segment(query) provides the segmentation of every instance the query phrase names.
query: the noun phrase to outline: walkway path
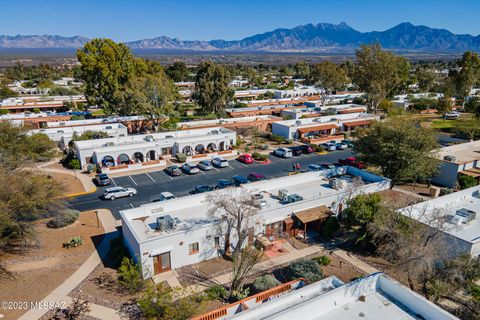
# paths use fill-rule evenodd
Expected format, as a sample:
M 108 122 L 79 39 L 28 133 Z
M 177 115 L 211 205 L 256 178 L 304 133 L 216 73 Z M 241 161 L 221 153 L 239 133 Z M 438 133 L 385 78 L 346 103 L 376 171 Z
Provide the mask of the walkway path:
M 87 278 L 90 273 L 101 263 L 101 259 L 106 256 L 110 248 L 110 240 L 111 240 L 118 236 L 116 228 L 117 223 L 110 211 L 103 209 L 99 210 L 99 217 L 105 231 L 105 236 L 95 252 L 88 258 L 80 268 L 39 303 L 54 302 L 59 303 L 71 301 L 68 297 L 68 294 L 78 286 L 83 280 Z M 45 309 L 31 309 L 18 319 L 23 320 L 35 320 L 40 318 L 49 311 Z
M 366 274 L 370 274 L 372 273 L 379 272 L 381 271 L 375 268 L 363 261 L 359 259 L 355 256 L 343 250 L 339 249 L 335 250 L 332 254 L 337 257 L 349 263 L 360 270 L 362 272 Z

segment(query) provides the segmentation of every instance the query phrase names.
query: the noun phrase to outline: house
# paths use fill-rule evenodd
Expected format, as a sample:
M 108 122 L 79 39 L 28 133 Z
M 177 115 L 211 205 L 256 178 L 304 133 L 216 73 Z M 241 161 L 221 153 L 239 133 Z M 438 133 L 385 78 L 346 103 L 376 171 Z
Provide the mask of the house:
M 399 210 L 399 212 L 407 216 L 434 228 L 441 228 L 445 245 L 441 250 L 446 250 L 447 257 L 455 257 L 462 254 L 469 254 L 475 257 L 480 255 L 480 185 L 423 202 Z M 445 224 L 439 224 L 438 220 L 446 222 Z
M 345 104 L 335 105 L 317 106 L 313 106 L 317 104 L 312 104 L 308 102 L 305 102 L 305 106 L 301 107 L 282 110 L 281 116 L 284 118 L 293 119 L 307 118 L 318 117 L 323 115 L 329 112 L 341 114 L 356 113 L 364 113 L 367 111 L 367 107 L 362 105 L 356 104 Z
M 274 93 L 274 99 L 291 98 L 309 96 L 316 96 L 320 95 L 323 91 L 324 90 L 313 86 L 299 86 L 293 89 L 283 90 L 276 90 Z
M 242 320 L 290 320 L 294 319 L 313 320 L 367 319 L 376 320 L 390 319 L 399 320 L 412 320 L 416 319 L 429 320 L 457 320 L 459 319 L 417 293 L 409 289 L 383 273 L 374 273 L 346 284 L 335 277 L 329 277 L 306 286 L 297 285 L 286 292 L 282 290 L 285 285 L 291 286 L 290 282 L 286 284 L 226 306 L 194 318 L 191 320 L 208 320 L 212 319 L 225 320 L 229 319 Z
M 185 130 L 138 135 L 132 135 L 85 141 L 74 141 L 74 149 L 77 157 L 80 161 L 83 167 L 90 163 L 97 164 L 103 170 L 107 172 L 114 170 L 121 171 L 138 169 L 147 166 L 159 166 L 165 164 L 163 158 L 180 153 L 186 154 L 191 159 L 201 160 L 221 154 L 233 154 L 236 152 L 230 148 L 236 142 L 236 133 L 231 130 L 219 127 Z
M 145 278 L 170 270 L 193 264 L 222 255 L 236 244 L 237 240 L 234 235 L 227 236 L 225 224 L 208 214 L 210 207 L 207 198 L 208 194 L 202 193 L 159 203 L 157 202 L 134 208 L 121 211 L 122 227 L 124 242 L 130 253 L 141 266 Z M 353 167 L 346 166 L 335 169 L 337 178 L 327 178 L 327 173 L 321 171 L 304 173 L 280 178 L 249 183 L 234 189 L 212 191 L 222 196 L 222 192 L 240 193 L 244 190 L 263 203 L 252 227 L 249 241 L 254 241 L 254 237 L 264 245 L 283 234 L 307 236 L 318 231 L 319 224 L 328 217 L 341 211 L 346 201 L 349 197 L 359 193 L 370 193 L 388 189 L 390 184 L 390 180 Z
M 183 122 L 176 123 L 179 130 L 202 128 L 217 127 L 219 126 L 233 130 L 255 127 L 261 131 L 271 131 L 271 127 L 273 122 L 282 120 L 282 118 L 274 116 L 268 115 L 260 115 L 256 116 L 218 119 Z
M 475 177 L 480 184 L 480 140 L 443 147 L 434 156 L 434 158 L 440 160 L 440 165 L 438 173 L 433 177 L 432 182 L 442 186 L 452 188 L 456 186 L 459 173 L 460 174 Z
M 344 135 L 341 133 L 352 131 L 358 128 L 370 126 L 375 120 L 378 120 L 378 116 L 361 112 L 359 113 L 350 113 L 327 116 L 323 116 L 312 118 L 305 118 L 294 120 L 287 120 L 276 122 L 272 124 L 272 133 L 283 137 L 286 139 L 300 140 L 309 143 L 320 143 L 332 140 L 340 140 L 344 139 Z

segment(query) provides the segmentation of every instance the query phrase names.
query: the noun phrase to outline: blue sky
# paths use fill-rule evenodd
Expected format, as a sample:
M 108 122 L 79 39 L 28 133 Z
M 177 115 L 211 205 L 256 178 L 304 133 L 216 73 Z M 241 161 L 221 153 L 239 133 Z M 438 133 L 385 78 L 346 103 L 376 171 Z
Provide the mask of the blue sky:
M 344 21 L 354 28 L 360 31 L 383 30 L 405 21 L 449 30 L 455 33 L 469 33 L 475 35 L 480 34 L 480 0 L 316 0 L 171 0 L 75 0 L 0 0 L 0 34 L 6 35 L 27 34 L 56 34 L 65 36 L 82 35 L 89 37 L 108 37 L 118 41 L 128 41 L 165 35 L 186 40 L 235 39 L 272 30 L 279 27 L 289 28 L 302 24 L 324 22 L 338 23 Z

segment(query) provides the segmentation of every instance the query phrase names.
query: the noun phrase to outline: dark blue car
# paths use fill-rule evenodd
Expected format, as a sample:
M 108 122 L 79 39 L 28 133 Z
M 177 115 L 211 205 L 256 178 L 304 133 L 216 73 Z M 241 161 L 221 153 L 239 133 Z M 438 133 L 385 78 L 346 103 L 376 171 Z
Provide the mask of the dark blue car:
M 236 175 L 232 177 L 232 180 L 236 186 L 240 186 L 240 185 L 248 183 L 249 181 L 246 177 L 238 175 Z
M 234 184 L 231 180 L 223 179 L 219 179 L 217 183 L 217 187 L 220 189 L 226 188 L 229 187 L 234 186 Z

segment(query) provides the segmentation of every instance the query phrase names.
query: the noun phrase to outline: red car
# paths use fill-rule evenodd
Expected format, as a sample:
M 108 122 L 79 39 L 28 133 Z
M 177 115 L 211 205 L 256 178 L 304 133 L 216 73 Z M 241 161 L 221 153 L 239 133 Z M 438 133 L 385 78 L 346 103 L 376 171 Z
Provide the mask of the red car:
M 359 161 L 356 157 L 348 157 L 345 159 L 341 159 L 339 160 L 339 164 L 343 165 L 347 165 L 361 169 L 362 169 L 365 167 L 363 163 L 364 162 Z
M 251 164 L 253 161 L 253 159 L 251 155 L 249 154 L 244 154 L 240 155 L 237 159 L 239 161 L 245 164 Z

